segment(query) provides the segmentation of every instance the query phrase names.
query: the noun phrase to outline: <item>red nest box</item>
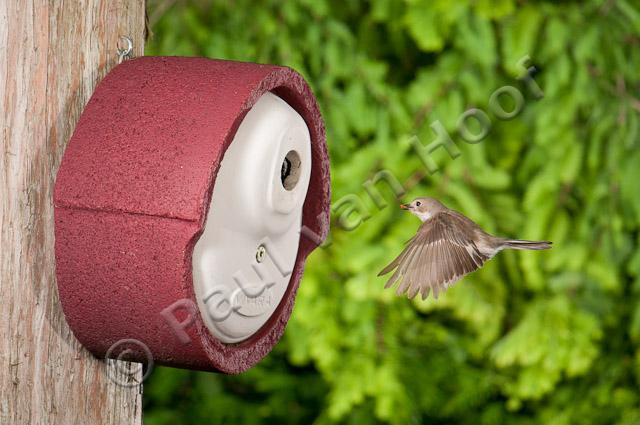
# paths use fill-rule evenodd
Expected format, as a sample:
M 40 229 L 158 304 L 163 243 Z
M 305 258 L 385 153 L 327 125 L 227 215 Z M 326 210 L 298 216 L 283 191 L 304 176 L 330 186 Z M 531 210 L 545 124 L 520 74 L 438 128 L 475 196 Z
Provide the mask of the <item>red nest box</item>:
M 290 68 L 200 58 L 144 57 L 123 62 L 103 79 L 84 110 L 62 160 L 55 186 L 55 242 L 58 288 L 65 316 L 76 338 L 96 356 L 118 358 L 124 353 L 129 360 L 195 369 L 236 373 L 246 370 L 266 355 L 279 340 L 289 319 L 307 255 L 328 235 L 330 202 L 329 167 L 323 122 L 314 96 L 304 79 Z

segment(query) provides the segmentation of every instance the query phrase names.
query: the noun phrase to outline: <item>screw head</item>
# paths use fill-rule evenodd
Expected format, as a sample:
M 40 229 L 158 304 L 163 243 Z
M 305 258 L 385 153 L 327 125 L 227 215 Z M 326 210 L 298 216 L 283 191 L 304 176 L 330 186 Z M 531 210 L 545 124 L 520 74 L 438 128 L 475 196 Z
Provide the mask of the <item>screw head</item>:
M 261 263 L 264 259 L 266 255 L 266 248 L 264 245 L 260 245 L 257 249 L 256 254 L 256 261 L 259 263 Z

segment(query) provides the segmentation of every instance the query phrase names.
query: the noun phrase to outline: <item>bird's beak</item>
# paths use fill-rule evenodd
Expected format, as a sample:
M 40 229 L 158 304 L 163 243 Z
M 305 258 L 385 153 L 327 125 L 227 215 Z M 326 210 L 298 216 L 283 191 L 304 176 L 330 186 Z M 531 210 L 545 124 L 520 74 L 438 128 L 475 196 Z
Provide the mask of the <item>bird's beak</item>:
M 407 204 L 402 204 L 401 203 L 400 208 L 404 210 L 409 210 L 410 208 L 411 207 Z

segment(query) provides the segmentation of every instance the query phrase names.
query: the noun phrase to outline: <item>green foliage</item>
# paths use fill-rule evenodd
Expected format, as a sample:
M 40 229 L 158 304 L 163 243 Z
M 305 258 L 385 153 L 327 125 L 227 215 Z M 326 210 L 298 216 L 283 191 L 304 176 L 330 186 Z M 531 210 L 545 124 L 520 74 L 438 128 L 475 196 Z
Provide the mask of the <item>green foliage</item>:
M 293 315 L 282 342 L 261 364 L 238 377 L 165 369 L 156 370 L 145 388 L 146 424 L 211 423 L 419 424 L 424 423 L 509 424 L 639 424 L 640 416 L 640 82 L 640 6 L 636 0 L 565 2 L 495 0 L 459 1 L 395 0 L 214 1 L 193 0 L 174 4 L 152 26 L 147 55 L 194 55 L 288 65 L 303 73 L 317 95 L 327 127 L 334 203 L 347 195 L 356 195 L 368 210 L 367 219 L 353 231 L 342 230 L 335 216 L 330 246 L 317 250 L 309 259 Z M 361 186 L 383 168 L 391 171 L 408 189 L 405 199 L 430 194 L 470 216 L 488 230 L 504 236 L 554 240 L 554 249 L 546 252 L 504 252 L 450 289 L 438 300 L 408 301 L 385 289 L 376 273 L 396 255 L 419 224 L 395 207 L 396 200 L 384 182 L 376 184 L 389 206 L 379 209 Z M 454 160 L 442 149 L 432 155 L 441 170 L 430 176 L 408 141 L 415 134 L 425 145 L 436 137 L 429 125 L 440 119 L 462 153 Z M 456 124 L 461 113 L 472 106 L 487 111 L 493 125 L 487 139 L 477 144 L 467 144 L 456 134 Z M 516 86 L 525 96 L 524 110 L 511 121 L 501 121 L 488 111 L 490 94 L 503 85 Z M 518 61 L 527 54 L 540 71 L 533 76 L 544 92 L 542 100 L 517 77 L 523 74 Z M 157 0 L 149 5 L 151 14 L 163 3 Z

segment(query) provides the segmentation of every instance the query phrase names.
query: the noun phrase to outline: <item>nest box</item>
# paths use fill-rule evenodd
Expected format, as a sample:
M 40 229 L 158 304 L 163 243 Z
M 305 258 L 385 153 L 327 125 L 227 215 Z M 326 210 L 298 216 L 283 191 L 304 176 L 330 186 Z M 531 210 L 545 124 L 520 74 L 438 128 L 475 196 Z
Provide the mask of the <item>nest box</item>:
M 55 184 L 55 243 L 58 289 L 65 316 L 76 338 L 98 357 L 121 357 L 116 347 L 120 341 L 137 341 L 137 347 L 128 346 L 126 359 L 179 367 L 235 373 L 246 370 L 266 355 L 280 338 L 291 313 L 307 255 L 327 236 L 329 221 L 329 167 L 323 122 L 315 99 L 305 80 L 290 68 L 199 58 L 165 57 L 143 57 L 122 62 L 100 82 L 82 114 L 62 160 Z

